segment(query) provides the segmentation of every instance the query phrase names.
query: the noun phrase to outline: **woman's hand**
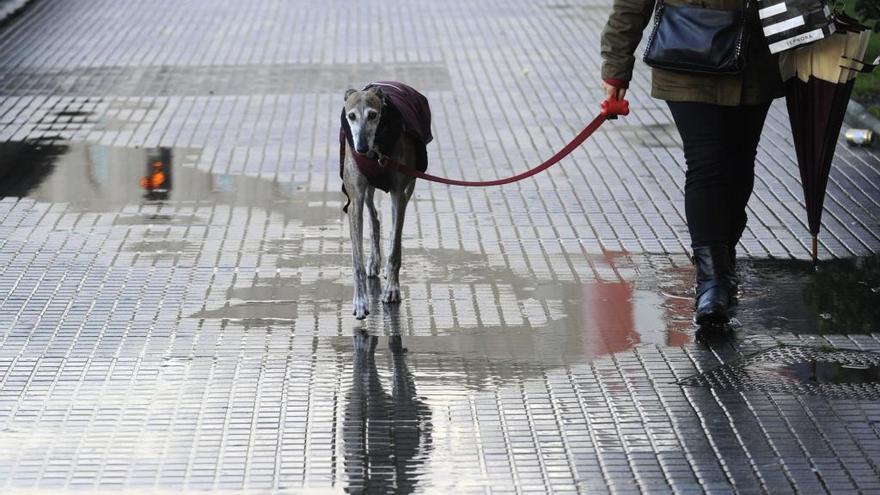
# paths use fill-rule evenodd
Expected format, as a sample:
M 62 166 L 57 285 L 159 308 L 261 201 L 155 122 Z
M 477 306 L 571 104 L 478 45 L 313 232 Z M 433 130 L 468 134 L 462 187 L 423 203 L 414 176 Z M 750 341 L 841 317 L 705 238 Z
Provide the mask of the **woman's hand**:
M 619 88 L 612 85 L 608 83 L 603 81 L 603 85 L 605 90 L 607 99 L 613 101 L 623 100 L 625 96 L 627 90 L 624 88 Z

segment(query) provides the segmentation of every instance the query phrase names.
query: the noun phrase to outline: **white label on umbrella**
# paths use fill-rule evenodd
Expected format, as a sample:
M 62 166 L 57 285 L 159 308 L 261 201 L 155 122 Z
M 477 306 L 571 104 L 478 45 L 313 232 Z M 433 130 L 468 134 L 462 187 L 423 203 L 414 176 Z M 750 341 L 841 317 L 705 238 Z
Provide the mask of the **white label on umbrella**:
M 822 29 L 818 29 L 813 31 L 784 40 L 769 45 L 770 52 L 774 54 L 789 49 L 814 41 L 822 39 L 826 36 Z
M 764 27 L 764 32 L 765 36 L 772 36 L 779 33 L 791 30 L 804 25 L 805 23 L 805 16 L 800 16 L 795 18 L 794 18 Z
M 759 14 L 761 19 L 769 18 L 787 11 L 787 7 L 785 3 L 780 3 L 775 5 L 763 8 L 759 10 Z

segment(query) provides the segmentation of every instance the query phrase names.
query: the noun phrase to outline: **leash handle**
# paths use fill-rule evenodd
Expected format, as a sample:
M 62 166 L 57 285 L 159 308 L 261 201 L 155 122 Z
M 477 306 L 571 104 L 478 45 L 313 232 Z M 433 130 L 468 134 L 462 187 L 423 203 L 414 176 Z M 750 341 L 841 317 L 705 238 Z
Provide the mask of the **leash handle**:
M 617 119 L 620 116 L 625 116 L 629 114 L 629 103 L 626 99 L 620 100 L 613 100 L 609 99 L 602 102 L 601 107 L 601 114 L 605 116 L 606 119 L 613 120 Z
M 575 138 L 548 160 L 537 166 L 525 172 L 506 178 L 487 181 L 466 181 L 446 178 L 430 175 L 398 162 L 387 156 L 380 157 L 380 165 L 409 176 L 443 184 L 472 187 L 481 187 L 496 186 L 513 183 L 535 175 L 549 168 L 567 156 L 584 142 L 606 121 L 610 119 L 616 119 L 618 115 L 629 115 L 629 104 L 627 100 L 607 100 L 602 103 L 600 112 Z

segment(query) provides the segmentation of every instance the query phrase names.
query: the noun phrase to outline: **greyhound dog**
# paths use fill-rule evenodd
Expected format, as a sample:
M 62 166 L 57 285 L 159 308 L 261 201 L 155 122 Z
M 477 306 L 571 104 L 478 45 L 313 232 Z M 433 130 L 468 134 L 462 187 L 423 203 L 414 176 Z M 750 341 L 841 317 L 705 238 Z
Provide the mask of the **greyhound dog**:
M 395 303 L 401 300 L 399 279 L 402 257 L 402 234 L 406 208 L 414 190 L 415 178 L 384 169 L 380 160 L 387 157 L 422 171 L 427 169 L 426 145 L 430 140 L 430 110 L 424 96 L 408 86 L 394 82 L 373 83 L 361 91 L 350 89 L 345 94 L 340 135 L 340 174 L 343 181 L 343 190 L 350 200 L 344 209 L 348 212 L 352 248 L 354 293 L 353 300 L 353 315 L 360 320 L 369 315 L 366 277 L 378 277 L 382 261 L 380 219 L 374 203 L 374 195 L 377 188 L 390 193 L 392 225 L 388 256 L 384 271 L 386 282 L 381 299 L 383 303 Z M 370 215 L 371 231 L 371 249 L 366 267 L 363 261 L 363 211 L 365 203 Z

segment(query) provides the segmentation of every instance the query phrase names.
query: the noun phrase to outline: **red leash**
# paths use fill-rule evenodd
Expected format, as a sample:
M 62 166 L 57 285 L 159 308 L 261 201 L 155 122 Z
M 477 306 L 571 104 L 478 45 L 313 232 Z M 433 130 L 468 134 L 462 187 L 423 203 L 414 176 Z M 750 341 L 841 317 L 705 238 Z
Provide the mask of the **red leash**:
M 618 115 L 629 115 L 629 105 L 627 100 L 606 100 L 601 105 L 601 111 L 587 127 L 583 130 L 567 145 L 548 160 L 534 168 L 520 174 L 507 178 L 488 181 L 467 181 L 444 178 L 424 173 L 386 156 L 381 157 L 379 161 L 381 165 L 409 176 L 435 182 L 451 185 L 478 187 L 502 185 L 516 182 L 535 175 L 553 166 L 568 155 L 582 144 L 607 120 L 616 119 Z

